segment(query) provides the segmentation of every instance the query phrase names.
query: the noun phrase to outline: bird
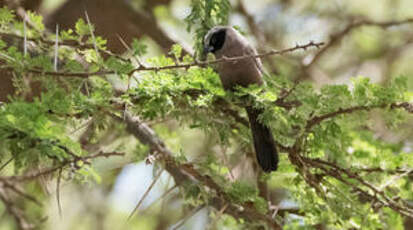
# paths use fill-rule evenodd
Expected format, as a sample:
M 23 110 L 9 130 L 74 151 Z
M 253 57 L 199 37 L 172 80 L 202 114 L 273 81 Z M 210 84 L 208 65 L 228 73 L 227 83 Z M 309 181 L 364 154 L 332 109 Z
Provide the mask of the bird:
M 229 26 L 215 26 L 208 31 L 205 36 L 203 41 L 204 47 L 203 54 L 213 53 L 216 59 L 244 56 L 252 56 L 258 53 L 249 43 L 246 38 L 233 28 Z M 263 67 L 260 58 L 250 57 L 252 58 L 245 58 L 234 61 L 225 61 L 217 63 L 217 69 L 223 88 L 228 91 L 234 91 L 237 86 L 247 87 L 253 84 L 260 85 L 264 85 L 263 76 Z M 258 120 L 259 115 L 263 113 L 263 109 L 255 108 L 252 106 L 245 106 L 252 134 L 257 161 L 264 172 L 269 172 L 277 170 L 279 158 L 275 142 L 270 128 Z

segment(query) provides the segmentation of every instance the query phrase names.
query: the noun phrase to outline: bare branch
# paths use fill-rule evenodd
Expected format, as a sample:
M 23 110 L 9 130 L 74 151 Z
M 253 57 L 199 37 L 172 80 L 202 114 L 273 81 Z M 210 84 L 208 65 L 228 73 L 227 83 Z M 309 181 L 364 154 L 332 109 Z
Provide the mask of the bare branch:
M 240 13 L 245 17 L 248 25 L 252 33 L 257 39 L 260 44 L 264 44 L 266 39 L 264 34 L 260 28 L 259 28 L 254 19 L 253 15 L 250 14 L 247 9 L 249 9 L 245 5 L 243 0 L 238 0 L 238 6 L 237 8 Z
M 4 188 L 9 189 L 20 196 L 21 196 L 26 199 L 29 200 L 34 203 L 38 205 L 38 206 L 42 206 L 42 204 L 34 197 L 29 194 L 26 193 L 19 188 L 15 185 L 12 183 L 8 181 L 2 181 L 1 180 L 0 185 L 2 184 Z
M 60 187 L 61 183 L 62 171 L 63 171 L 61 167 L 58 172 L 58 175 L 56 185 L 56 199 L 58 207 L 59 215 L 61 219 L 62 217 L 62 208 L 60 196 Z
M 409 18 L 404 20 L 396 21 L 387 21 L 379 22 L 367 19 L 362 20 L 354 22 L 353 22 L 348 25 L 342 30 L 338 32 L 331 35 L 330 37 L 330 41 L 326 43 L 326 45 L 322 48 L 319 51 L 313 58 L 305 67 L 308 68 L 312 66 L 315 63 L 325 54 L 327 50 L 339 43 L 344 37 L 355 29 L 364 26 L 377 26 L 382 28 L 385 29 L 389 27 L 402 25 L 406 24 L 413 23 L 413 18 Z
M 56 41 L 54 41 L 48 40 L 42 37 L 36 38 L 32 38 L 21 36 L 14 34 L 10 33 L 0 32 L 0 37 L 4 37 L 6 38 L 23 40 L 23 42 L 25 38 L 27 41 L 38 42 L 46 44 L 52 46 L 56 46 Z M 71 47 L 75 49 L 94 49 L 94 44 L 84 43 L 80 41 L 76 40 L 66 39 L 68 40 L 61 41 L 57 41 L 57 46 L 64 46 Z M 113 56 L 123 61 L 128 61 L 128 60 L 119 55 L 115 54 L 108 50 L 98 48 L 98 52 L 102 54 L 107 54 L 105 55 Z
M 360 111 L 369 111 L 373 109 L 380 108 L 384 108 L 388 107 L 392 109 L 397 109 L 395 108 L 404 109 L 409 113 L 413 113 L 413 104 L 411 104 L 407 102 L 402 102 L 400 103 L 384 104 L 372 106 L 357 106 L 344 109 L 340 109 L 336 111 L 319 116 L 316 116 L 311 119 L 307 122 L 306 131 L 308 131 L 314 126 L 320 123 L 325 120 L 344 114 L 348 114 Z
M 85 10 L 84 14 L 85 13 L 86 20 L 88 24 L 88 25 L 91 35 L 93 42 L 93 44 L 96 54 L 99 54 L 98 49 L 96 44 L 96 40 L 93 29 L 92 25 L 90 21 L 89 16 L 86 10 Z
M 353 168 L 355 167 L 351 168 L 355 170 L 355 171 L 369 173 L 377 173 L 394 174 L 403 174 L 408 172 L 411 170 L 400 169 L 396 169 L 392 170 L 384 169 L 379 167 L 371 168 Z M 411 175 L 413 175 L 413 172 L 410 172 Z
M 59 27 L 57 23 L 56 27 L 55 44 L 54 62 L 54 71 L 58 72 L 58 57 L 59 43 L 58 45 L 59 39 Z
M 78 158 L 72 160 L 68 160 L 63 162 L 57 166 L 45 169 L 35 173 L 29 173 L 24 175 L 12 176 L 4 176 L 0 177 L 0 181 L 5 181 L 24 182 L 29 181 L 37 178 L 41 176 L 47 175 L 55 172 L 56 171 L 61 169 L 72 163 L 75 163 L 79 161 L 87 162 L 88 160 L 97 158 L 115 156 L 124 156 L 124 153 L 114 152 L 104 153 L 106 152 L 99 152 L 99 153 L 83 157 L 76 157 Z
M 0 199 L 4 204 L 8 213 L 14 218 L 16 223 L 19 230 L 30 230 L 35 228 L 35 226 L 27 221 L 24 215 L 22 210 L 17 207 L 16 206 L 13 202 L 7 195 L 4 191 L 0 189 Z
M 304 45 L 298 45 L 294 47 L 280 50 L 273 50 L 265 53 L 253 55 L 248 55 L 233 57 L 227 57 L 214 60 L 210 61 L 195 61 L 191 63 L 183 64 L 178 64 L 156 67 L 149 67 L 141 65 L 127 74 L 131 75 L 136 72 L 145 71 L 158 71 L 176 69 L 187 69 L 191 67 L 198 66 L 203 66 L 221 63 L 226 62 L 234 62 L 239 61 L 244 59 L 255 58 L 262 58 L 275 55 L 282 55 L 299 50 L 306 50 L 314 47 L 319 48 L 325 43 L 321 42 L 317 43 L 311 41 Z M 102 70 L 94 72 L 63 72 L 45 71 L 37 69 L 28 69 L 25 71 L 38 74 L 53 76 L 89 78 L 91 76 L 99 76 L 111 74 L 115 74 L 117 72 L 110 70 Z M 9 69 L 12 70 L 12 68 Z
M 13 161 L 14 157 L 13 155 L 9 160 L 7 160 L 4 164 L 0 166 L 0 171 L 2 171 L 7 165 Z

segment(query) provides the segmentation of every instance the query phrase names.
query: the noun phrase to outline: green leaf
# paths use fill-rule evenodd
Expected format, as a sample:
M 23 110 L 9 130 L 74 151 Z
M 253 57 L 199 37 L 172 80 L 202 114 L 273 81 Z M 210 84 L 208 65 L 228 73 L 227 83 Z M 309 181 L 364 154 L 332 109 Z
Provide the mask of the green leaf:
M 7 6 L 3 6 L 5 7 L 0 8 L 0 28 L 2 28 L 6 26 L 13 21 L 15 17 L 14 12 L 14 11 L 7 8 Z
M 75 30 L 77 34 L 81 37 L 88 35 L 90 35 L 93 30 L 94 32 L 94 28 L 93 25 L 89 26 L 82 18 L 79 18 L 75 25 Z
M 109 57 L 106 61 L 105 64 L 108 69 L 113 70 L 117 73 L 120 74 L 129 74 L 134 68 L 134 66 L 129 62 L 124 62 L 112 56 L 113 57 Z
M 144 43 L 135 38 L 134 38 L 132 42 L 132 45 L 133 55 L 141 56 L 146 54 L 147 50 L 147 45 Z
M 27 14 L 31 23 L 31 24 L 35 29 L 38 32 L 43 32 L 45 29 L 45 27 L 43 23 L 43 16 L 37 14 L 29 11 Z
M 182 48 L 179 44 L 175 44 L 172 46 L 172 50 L 169 52 L 172 53 L 174 55 L 175 59 L 179 60 L 180 56 L 181 58 L 182 52 Z
M 86 49 L 88 50 L 78 51 L 83 54 L 86 61 L 90 63 L 98 63 L 99 61 L 99 56 L 94 49 Z
M 60 31 L 60 39 L 65 40 L 74 40 L 76 39 L 76 35 L 74 33 L 72 29 L 67 29 L 69 30 L 64 30 Z

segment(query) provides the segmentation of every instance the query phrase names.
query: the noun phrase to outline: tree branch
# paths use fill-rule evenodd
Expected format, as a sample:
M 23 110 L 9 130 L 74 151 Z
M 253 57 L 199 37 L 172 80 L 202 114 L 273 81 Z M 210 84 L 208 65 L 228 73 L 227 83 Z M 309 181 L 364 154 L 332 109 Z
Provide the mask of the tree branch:
M 17 207 L 16 206 L 2 189 L 0 189 L 0 199 L 4 204 L 7 211 L 15 220 L 18 229 L 21 230 L 30 230 L 35 228 L 35 226 L 27 221 L 24 215 L 22 210 Z
M 409 113 L 413 113 L 413 104 L 411 104 L 407 102 L 403 102 L 399 103 L 385 104 L 380 105 L 368 106 L 357 106 L 344 109 L 340 109 L 336 111 L 322 115 L 311 118 L 307 123 L 306 127 L 306 131 L 307 131 L 311 130 L 314 126 L 319 124 L 325 120 L 344 114 L 348 114 L 360 111 L 369 111 L 373 109 L 380 108 L 384 108 L 388 107 L 392 109 L 403 109 L 407 111 Z
M 382 28 L 385 29 L 389 27 L 402 25 L 406 24 L 413 23 L 413 18 L 409 18 L 404 20 L 396 21 L 387 21 L 379 22 L 367 19 L 359 20 L 361 21 L 352 22 L 346 26 L 343 30 L 340 31 L 331 35 L 329 40 L 324 47 L 319 50 L 319 51 L 313 58 L 305 67 L 307 69 L 311 67 L 315 63 L 325 54 L 327 50 L 339 43 L 344 37 L 355 29 L 364 26 L 377 26 Z
M 187 69 L 191 67 L 198 66 L 203 66 L 221 63 L 226 62 L 236 62 L 244 59 L 255 58 L 262 58 L 275 55 L 282 55 L 299 50 L 306 50 L 314 47 L 319 48 L 325 43 L 321 42 L 317 43 L 311 41 L 304 45 L 296 45 L 295 47 L 279 50 L 274 50 L 264 53 L 253 55 L 248 55 L 233 57 L 226 57 L 210 61 L 195 61 L 191 63 L 182 64 L 176 63 L 178 64 L 156 67 L 149 67 L 141 65 L 127 74 L 132 76 L 135 72 L 146 71 L 154 71 L 156 72 L 164 70 L 179 69 Z M 27 72 L 38 74 L 53 76 L 72 77 L 87 78 L 91 76 L 99 76 L 111 74 L 116 74 L 116 71 L 110 70 L 102 70 L 94 72 L 66 72 L 46 71 L 38 69 L 26 69 Z M 9 70 L 13 70 L 10 66 Z
M 124 156 L 124 153 L 114 152 L 104 153 L 106 152 L 99 152 L 99 153 L 83 157 L 75 157 L 75 159 L 69 160 L 64 161 L 58 165 L 50 168 L 44 169 L 38 172 L 15 176 L 2 176 L 0 177 L 0 181 L 26 182 L 33 180 L 41 176 L 47 175 L 59 170 L 65 167 L 70 164 L 80 162 L 78 161 L 86 162 L 89 160 L 97 158 L 115 156 Z
M 386 195 L 385 191 L 376 187 L 363 179 L 358 174 L 347 169 L 341 167 L 331 162 L 324 161 L 320 159 L 314 159 L 303 157 L 300 158 L 307 163 L 313 168 L 318 168 L 325 172 L 327 176 L 328 175 L 337 179 L 350 186 L 354 189 L 362 193 L 370 199 L 374 203 L 378 203 L 385 207 L 388 207 L 401 214 L 409 217 L 413 218 L 413 209 L 402 205 L 400 203 Z M 363 190 L 356 185 L 345 179 L 342 175 L 346 175 L 349 179 L 353 179 L 370 190 L 370 193 Z
M 202 175 L 198 170 L 196 170 L 194 165 L 190 163 L 179 164 L 173 156 L 173 154 L 166 146 L 162 140 L 158 138 L 154 131 L 145 124 L 141 122 L 139 118 L 133 116 L 127 112 L 125 114 L 125 120 L 115 115 L 111 116 L 119 122 L 123 122 L 127 125 L 127 130 L 133 135 L 142 143 L 149 146 L 151 150 L 159 155 L 158 159 L 162 161 L 164 167 L 174 179 L 176 184 L 188 183 L 201 183 L 214 191 L 215 195 L 211 199 L 211 205 L 215 207 L 217 210 L 221 210 L 224 206 L 228 205 L 224 212 L 237 218 L 243 218 L 252 221 L 264 221 L 272 229 L 281 229 L 280 225 L 268 215 L 261 214 L 255 207 L 244 205 L 241 211 L 235 204 L 228 204 L 229 197 L 222 187 L 217 184 L 212 178 L 206 175 Z

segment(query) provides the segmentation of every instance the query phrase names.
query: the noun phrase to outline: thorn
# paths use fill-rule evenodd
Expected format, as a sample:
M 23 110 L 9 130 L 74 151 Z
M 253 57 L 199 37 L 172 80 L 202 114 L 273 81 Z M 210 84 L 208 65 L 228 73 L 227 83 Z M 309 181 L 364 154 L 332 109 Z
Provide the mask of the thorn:
M 60 25 L 56 24 L 56 33 L 55 44 L 55 48 L 54 65 L 54 71 L 58 72 L 57 66 L 58 68 L 58 53 L 59 43 L 58 45 L 59 38 L 58 33 L 59 35 L 59 26 Z
M 26 16 L 25 14 L 24 19 L 24 26 L 23 28 L 24 32 L 23 30 L 24 36 L 24 56 L 28 55 L 27 54 L 27 30 L 26 26 L 27 28 L 26 22 L 27 24 L 26 19 L 27 21 Z
M 58 172 L 58 176 L 56 184 L 56 197 L 58 209 L 59 215 L 59 216 L 62 220 L 63 215 L 62 214 L 62 208 L 60 196 L 60 189 L 62 173 L 62 168 L 60 168 Z
M 99 55 L 98 49 L 96 43 L 95 35 L 94 34 L 90 20 L 86 9 L 85 11 L 85 15 L 90 31 L 93 41 L 94 48 L 96 52 L 96 55 Z
M 163 169 L 159 171 L 159 172 L 154 178 L 152 182 L 145 192 L 141 198 L 138 203 L 133 210 L 129 215 L 127 219 L 128 222 L 131 218 L 132 218 L 135 213 L 139 208 L 143 202 L 144 200 L 152 189 L 162 174 L 164 170 Z

